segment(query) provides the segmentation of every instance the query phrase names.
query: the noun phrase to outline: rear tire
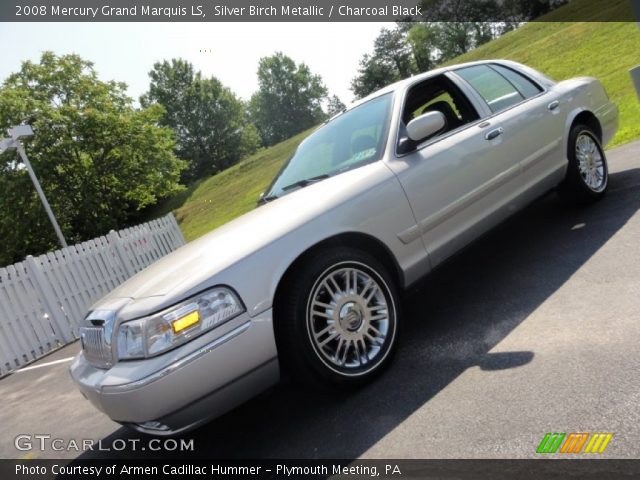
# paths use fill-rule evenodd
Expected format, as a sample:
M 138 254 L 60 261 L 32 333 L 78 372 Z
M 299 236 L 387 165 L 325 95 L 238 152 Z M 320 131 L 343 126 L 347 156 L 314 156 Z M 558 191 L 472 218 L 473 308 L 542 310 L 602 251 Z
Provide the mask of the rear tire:
M 590 127 L 582 124 L 577 124 L 572 127 L 569 135 L 568 150 L 568 158 L 569 162 L 565 179 L 559 187 L 559 194 L 565 200 L 574 204 L 585 204 L 599 200 L 605 195 L 608 184 L 608 167 L 606 157 L 597 135 Z
M 342 388 L 357 387 L 372 380 L 388 365 L 395 350 L 398 329 L 399 307 L 397 289 L 386 267 L 370 254 L 353 248 L 334 248 L 314 253 L 288 277 L 276 306 L 275 317 L 275 332 L 282 367 L 296 381 L 316 388 L 330 386 Z

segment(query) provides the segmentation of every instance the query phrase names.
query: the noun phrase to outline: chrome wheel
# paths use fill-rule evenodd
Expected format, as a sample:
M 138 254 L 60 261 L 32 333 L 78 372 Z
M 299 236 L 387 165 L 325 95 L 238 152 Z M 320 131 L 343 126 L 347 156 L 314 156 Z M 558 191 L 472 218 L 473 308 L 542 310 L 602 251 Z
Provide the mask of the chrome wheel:
M 307 328 L 311 342 L 316 353 L 325 365 L 341 374 L 352 375 L 359 375 L 372 370 L 384 359 L 395 334 L 395 307 L 388 287 L 380 277 L 361 264 L 351 262 L 330 268 L 320 276 L 311 290 L 307 311 Z
M 600 192 L 604 190 L 607 181 L 603 155 L 597 142 L 590 134 L 584 132 L 579 134 L 576 140 L 575 151 L 579 173 L 585 185 L 594 192 Z

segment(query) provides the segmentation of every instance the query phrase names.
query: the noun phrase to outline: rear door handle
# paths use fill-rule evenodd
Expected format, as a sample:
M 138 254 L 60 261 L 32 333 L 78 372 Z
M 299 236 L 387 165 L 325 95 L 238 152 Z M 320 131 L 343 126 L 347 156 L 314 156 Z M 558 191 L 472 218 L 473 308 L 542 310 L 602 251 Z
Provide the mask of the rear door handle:
M 554 101 L 548 104 L 547 108 L 551 111 L 555 110 L 560 104 L 561 103 L 557 100 Z
M 489 141 L 494 139 L 501 135 L 504 131 L 502 127 L 498 127 L 486 133 L 484 138 Z

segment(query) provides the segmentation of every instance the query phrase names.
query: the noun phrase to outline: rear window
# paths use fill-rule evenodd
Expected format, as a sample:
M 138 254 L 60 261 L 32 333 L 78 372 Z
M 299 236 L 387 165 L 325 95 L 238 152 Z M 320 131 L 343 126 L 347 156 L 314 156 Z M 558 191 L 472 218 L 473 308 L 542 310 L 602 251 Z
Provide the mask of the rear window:
M 542 92 L 542 90 L 539 86 L 523 75 L 509 68 L 496 64 L 490 66 L 497 71 L 507 79 L 511 83 L 512 83 L 524 98 L 529 98 Z
M 456 70 L 456 73 L 466 80 L 483 98 L 494 113 L 507 108 L 520 102 L 525 98 L 516 88 L 513 84 L 495 70 L 486 65 L 477 65 Z

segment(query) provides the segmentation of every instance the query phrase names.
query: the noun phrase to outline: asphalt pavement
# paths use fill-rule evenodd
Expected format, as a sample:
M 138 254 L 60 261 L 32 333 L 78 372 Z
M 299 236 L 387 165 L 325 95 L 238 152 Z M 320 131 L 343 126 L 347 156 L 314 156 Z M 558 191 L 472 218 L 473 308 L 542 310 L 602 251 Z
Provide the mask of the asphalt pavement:
M 610 188 L 604 200 L 586 208 L 567 208 L 554 194 L 542 198 L 468 248 L 406 293 L 403 303 L 405 315 L 400 347 L 393 364 L 378 381 L 352 394 L 311 394 L 286 382 L 183 438 L 193 440 L 194 452 L 97 451 L 81 454 L 81 458 L 170 456 L 216 458 L 531 458 L 546 432 L 613 432 L 613 437 L 601 458 L 640 458 L 640 190 L 640 141 L 608 151 L 610 166 Z M 0 458 L 76 458 L 78 451 L 18 451 L 13 440 L 20 434 L 46 434 L 66 440 L 98 439 L 105 448 L 140 436 L 110 421 L 81 396 L 68 375 L 68 359 L 78 351 L 75 343 L 0 381 Z

